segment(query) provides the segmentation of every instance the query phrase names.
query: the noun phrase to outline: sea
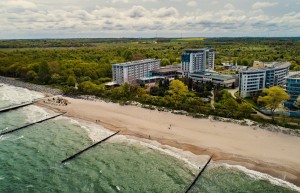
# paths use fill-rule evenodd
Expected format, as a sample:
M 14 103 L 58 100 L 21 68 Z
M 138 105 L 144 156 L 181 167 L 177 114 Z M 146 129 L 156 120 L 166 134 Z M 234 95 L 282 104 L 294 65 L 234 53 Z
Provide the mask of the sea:
M 112 132 L 97 124 L 62 116 L 30 126 L 8 134 L 0 135 L 0 193 L 116 193 L 120 192 L 129 193 L 180 193 L 185 191 L 190 185 L 208 157 L 197 159 L 197 155 L 161 145 L 156 142 L 148 142 L 125 136 L 118 135 L 96 146 L 64 164 L 60 162 L 79 151 L 112 134 Z M 203 173 L 189 192 L 194 193 L 231 193 L 235 192 L 244 193 L 259 193 L 263 192 L 278 193 L 300 192 L 300 188 L 292 184 L 265 174 L 250 170 L 243 167 L 216 163 L 212 162 Z M 12 130 L 27 124 L 32 123 L 56 114 L 57 113 L 32 105 L 0 113 L 0 133 Z M 3 84 L 0 88 L 0 109 L 30 101 L 43 97 L 44 94 L 17 87 Z

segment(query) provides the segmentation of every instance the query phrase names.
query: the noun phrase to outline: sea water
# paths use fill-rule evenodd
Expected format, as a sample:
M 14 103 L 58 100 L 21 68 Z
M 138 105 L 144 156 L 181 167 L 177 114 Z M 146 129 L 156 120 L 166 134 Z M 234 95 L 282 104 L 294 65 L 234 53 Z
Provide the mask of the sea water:
M 107 137 L 111 132 L 94 124 L 63 117 L 54 119 L 34 125 L 12 133 L 0 136 L 0 193 L 23 192 L 40 192 L 44 193 L 53 192 L 82 192 L 91 193 L 95 192 L 104 193 L 116 192 L 141 193 L 146 192 L 169 193 L 182 192 L 193 180 L 198 171 L 197 165 L 180 158 L 181 156 L 156 147 L 152 144 L 148 144 L 127 138 L 123 136 L 117 136 L 87 151 L 65 164 L 61 164 L 62 160 L 84 148 L 94 143 L 93 140 Z M 269 177 L 258 178 L 255 174 L 250 175 L 237 167 L 211 164 L 194 186 L 191 192 L 297 192 L 297 187 L 290 184 L 276 183 Z M 0 114 L 0 132 L 7 131 L 44 118 L 55 113 L 32 105 Z M 5 87 L 0 87 L 0 106 L 5 107 L 41 97 L 41 94 L 23 89 L 5 85 Z

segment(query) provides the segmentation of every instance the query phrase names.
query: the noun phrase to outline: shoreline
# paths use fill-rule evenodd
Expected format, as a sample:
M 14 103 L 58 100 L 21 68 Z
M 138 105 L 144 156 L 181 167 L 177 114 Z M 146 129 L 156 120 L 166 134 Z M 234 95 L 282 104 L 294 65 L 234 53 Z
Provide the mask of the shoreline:
M 240 151 L 229 150 L 217 144 L 216 147 L 212 147 L 204 142 L 201 144 L 194 144 L 187 140 L 181 140 L 179 134 L 178 138 L 166 131 L 170 122 L 164 126 L 162 136 L 155 129 L 143 126 L 145 122 L 144 118 L 150 119 L 146 116 L 141 116 L 139 112 L 147 113 L 147 115 L 159 115 L 168 115 L 175 119 L 193 120 L 192 122 L 199 122 L 202 127 L 206 124 L 210 124 L 211 128 L 222 125 L 222 130 L 230 130 L 228 125 L 234 125 L 241 129 L 248 127 L 248 132 L 262 133 L 266 136 L 262 137 L 267 140 L 268 135 L 275 137 L 281 136 L 277 139 L 288 138 L 294 139 L 294 143 L 292 147 L 297 148 L 300 144 L 299 140 L 300 138 L 295 141 L 295 137 L 289 136 L 284 136 L 285 134 L 268 131 L 259 129 L 255 131 L 255 129 L 248 126 L 237 125 L 233 123 L 221 122 L 217 120 L 197 119 L 183 115 L 178 115 L 167 112 L 162 112 L 145 109 L 134 106 L 121 106 L 118 104 L 112 103 L 88 101 L 81 99 L 67 98 L 73 101 L 79 100 L 81 104 L 77 104 L 73 107 L 74 103 L 72 103 L 66 107 L 52 106 L 40 102 L 35 105 L 57 112 L 67 111 L 66 117 L 84 120 L 90 122 L 95 123 L 95 117 L 100 119 L 99 125 L 112 131 L 122 130 L 121 133 L 126 136 L 132 136 L 141 141 L 148 140 L 149 133 L 151 136 L 151 140 L 160 143 L 160 144 L 191 152 L 197 155 L 210 155 L 214 153 L 214 161 L 218 163 L 222 163 L 234 165 L 240 165 L 245 167 L 248 169 L 268 174 L 273 177 L 278 178 L 296 185 L 300 188 L 300 152 L 294 151 L 294 153 L 290 152 L 287 157 L 294 157 L 293 163 L 285 162 L 289 160 L 281 160 L 285 157 L 284 155 L 279 159 L 265 159 L 269 156 L 262 158 L 258 156 L 248 155 L 243 155 L 239 148 L 235 149 Z M 113 119 L 117 115 L 124 118 L 131 118 L 125 115 L 129 113 L 126 109 L 134 109 L 135 113 L 140 119 L 131 120 L 127 122 L 123 120 Z M 218 137 L 221 135 L 216 132 L 209 133 L 211 132 L 207 131 L 201 133 L 200 138 L 202 134 L 208 137 L 212 137 L 211 135 Z M 272 144 L 269 149 L 278 148 L 276 144 Z M 186 131 L 190 131 L 195 133 L 194 128 L 190 128 Z M 21 85 L 11 84 L 7 84 L 19 87 L 24 87 Z M 77 112 L 78 109 L 84 109 L 84 111 Z M 7 78 L 14 81 L 21 82 L 13 79 L 14 78 Z M 262 146 L 258 146 L 257 151 L 259 151 Z M 262 144 L 269 145 L 267 141 Z M 43 90 L 35 90 L 39 92 L 43 92 Z M 90 113 L 94 111 L 96 115 Z M 260 138 L 259 134 L 255 137 Z M 103 109 L 97 107 L 99 107 L 106 107 Z M 108 111 L 108 115 L 104 114 Z M 287 147 L 283 147 L 284 151 Z M 230 139 L 233 136 L 229 135 Z M 269 153 L 274 155 L 274 152 Z M 149 120 L 152 122 L 156 120 Z M 0 76 L 0 82 L 2 80 Z M 226 143 L 230 145 L 228 141 Z M 139 122 L 139 124 L 134 123 Z M 31 89 L 26 87 L 24 88 Z
M 244 167 L 250 170 L 259 171 L 257 172 L 265 173 L 271 176 L 291 183 L 299 187 L 300 185 L 300 168 L 299 170 L 300 163 L 293 163 L 288 165 L 288 166 L 283 163 L 276 161 L 272 160 L 268 161 L 260 159 L 256 157 L 250 156 L 239 155 L 239 153 L 226 152 L 226 150 L 220 148 L 200 146 L 189 143 L 182 142 L 166 135 L 160 136 L 155 133 L 150 134 L 151 140 L 160 143 L 161 145 L 165 145 L 193 153 L 193 154 L 202 156 L 205 155 L 210 155 L 214 154 L 214 159 L 213 159 L 215 163 L 223 163 L 233 165 L 239 165 Z M 68 109 L 68 108 L 72 107 L 72 103 L 66 107 L 50 106 L 41 102 L 37 104 L 38 106 L 59 112 L 64 111 L 68 112 L 65 116 L 90 122 L 94 123 L 101 126 L 111 131 L 116 131 L 121 130 L 121 134 L 127 136 L 136 138 L 141 141 L 145 140 L 149 140 L 149 132 L 145 132 L 145 130 L 136 129 L 132 129 L 128 128 L 129 124 L 119 125 L 123 123 L 121 122 L 108 120 L 104 117 L 98 116 L 101 117 L 99 122 L 95 123 L 95 119 L 89 117 L 83 113 L 76 111 Z M 155 111 L 152 114 L 170 114 L 166 112 L 161 112 Z M 95 102 L 80 100 L 85 104 L 88 103 L 95 104 Z M 151 110 L 143 109 L 139 108 L 143 111 L 147 111 L 151 114 Z M 81 99 L 74 99 L 68 98 L 68 100 L 79 100 Z M 112 105 L 117 106 L 113 103 L 109 103 L 108 106 Z M 284 134 L 279 134 L 273 133 L 273 135 L 282 135 Z M 238 127 L 246 127 L 244 126 L 238 125 Z M 102 104 L 105 102 L 96 102 Z M 117 105 L 120 109 L 122 106 Z M 181 116 L 179 115 L 170 115 L 173 116 Z M 271 133 L 270 131 L 262 131 Z M 94 109 L 96 114 L 97 110 Z M 260 132 L 256 130 L 255 132 Z

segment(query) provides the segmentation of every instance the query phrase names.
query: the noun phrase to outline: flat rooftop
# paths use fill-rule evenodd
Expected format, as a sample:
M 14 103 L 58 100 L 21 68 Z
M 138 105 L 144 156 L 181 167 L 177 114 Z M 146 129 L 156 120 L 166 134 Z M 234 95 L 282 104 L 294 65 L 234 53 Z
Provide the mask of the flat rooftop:
M 177 68 L 162 68 L 154 70 L 153 70 L 150 72 L 160 73 L 175 72 L 179 71 L 181 68 L 179 67 Z
M 193 53 L 207 51 L 214 51 L 214 49 L 209 47 L 203 47 L 205 48 L 191 49 L 185 49 L 183 50 L 187 53 Z
M 210 77 L 212 78 L 225 80 L 234 79 L 235 77 L 233 75 L 223 74 L 215 72 L 194 72 L 196 73 L 192 73 L 191 76 L 198 76 L 196 75 Z
M 144 80 L 142 81 L 149 80 L 157 79 L 161 79 L 164 77 L 158 76 L 148 76 L 150 77 L 146 77 L 138 78 L 138 80 Z
M 255 72 L 268 70 L 275 69 L 285 68 L 290 66 L 291 65 L 290 62 L 272 62 L 270 63 L 264 63 L 268 66 L 260 67 L 250 67 L 247 69 L 240 71 L 243 72 Z
M 290 72 L 288 76 L 286 77 L 289 78 L 299 78 L 300 80 L 300 71 L 296 71 L 298 72 Z
M 127 66 L 131 65 L 140 64 L 148 62 L 160 61 L 160 59 L 156 59 L 154 58 L 152 59 L 147 59 L 134 61 L 121 63 L 113 64 L 113 66 Z

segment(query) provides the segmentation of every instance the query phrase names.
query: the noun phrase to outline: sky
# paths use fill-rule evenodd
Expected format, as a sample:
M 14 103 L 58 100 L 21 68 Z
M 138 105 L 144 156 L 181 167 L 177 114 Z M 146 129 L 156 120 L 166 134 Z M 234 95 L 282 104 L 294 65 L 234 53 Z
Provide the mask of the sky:
M 102 38 L 113 37 L 117 38 L 126 37 L 144 38 L 151 37 L 236 37 L 252 36 L 275 37 L 300 36 L 300 0 L 267 0 L 263 1 L 253 0 L 0 0 L 0 39 L 23 39 L 56 38 Z

